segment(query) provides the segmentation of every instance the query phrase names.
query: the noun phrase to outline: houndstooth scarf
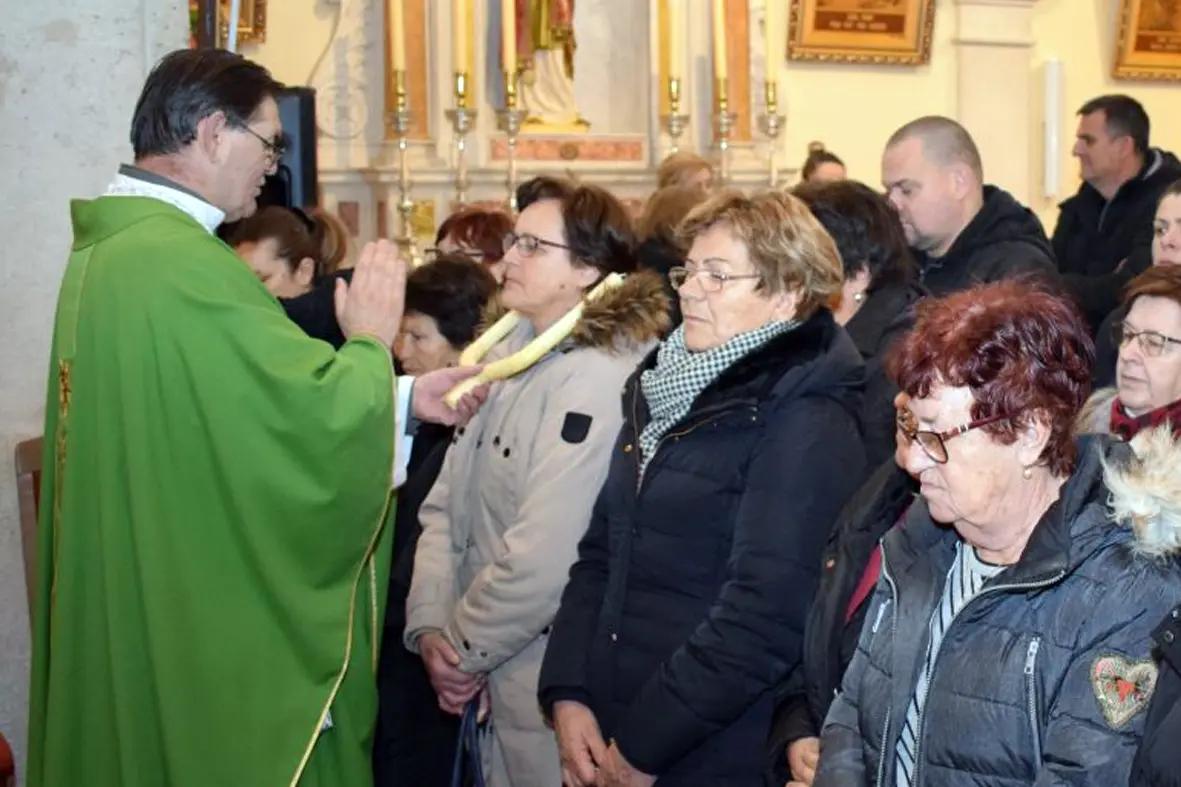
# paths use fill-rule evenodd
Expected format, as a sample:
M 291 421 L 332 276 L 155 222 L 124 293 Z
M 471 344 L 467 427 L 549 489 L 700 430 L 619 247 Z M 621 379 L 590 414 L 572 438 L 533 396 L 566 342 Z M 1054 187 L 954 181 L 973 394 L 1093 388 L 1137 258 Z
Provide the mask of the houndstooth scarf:
M 735 336 L 720 346 L 701 352 L 690 351 L 685 345 L 683 325 L 679 326 L 659 348 L 655 367 L 641 373 L 640 385 L 649 409 L 650 419 L 639 436 L 642 475 L 652 457 L 661 438 L 687 414 L 696 398 L 724 371 L 740 359 L 778 335 L 797 327 L 798 321 L 774 321 L 756 329 Z

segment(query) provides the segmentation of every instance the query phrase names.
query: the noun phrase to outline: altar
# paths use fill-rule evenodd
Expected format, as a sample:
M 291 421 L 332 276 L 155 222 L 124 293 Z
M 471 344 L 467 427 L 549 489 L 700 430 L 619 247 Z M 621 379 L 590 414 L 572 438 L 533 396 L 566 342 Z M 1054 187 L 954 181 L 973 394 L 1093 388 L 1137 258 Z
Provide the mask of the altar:
M 511 185 L 540 172 L 563 174 L 610 188 L 636 210 L 655 186 L 656 165 L 674 149 L 695 151 L 722 166 L 723 147 L 727 180 L 740 187 L 770 185 L 770 154 L 777 153 L 776 181 L 794 180 L 793 167 L 785 167 L 781 141 L 759 132 L 760 117 L 768 113 L 763 101 L 766 46 L 764 0 L 694 4 L 706 13 L 687 13 L 679 0 L 619 0 L 341 0 L 321 33 L 323 50 L 284 51 L 276 32 L 265 42 L 245 42 L 240 49 L 287 81 L 302 71 L 316 92 L 320 201 L 342 218 L 358 241 L 402 234 L 402 208 L 408 215 L 418 247 L 429 246 L 438 223 L 460 204 L 508 205 Z M 506 97 L 506 55 L 522 60 L 551 54 L 551 68 L 516 65 L 515 97 Z M 533 35 L 539 8 L 562 49 L 537 52 Z M 268 10 L 272 32 L 297 21 L 298 9 L 272 2 Z M 727 68 L 713 64 L 715 13 L 721 14 Z M 725 142 L 719 136 L 716 94 L 720 83 L 728 97 Z M 539 83 L 556 74 L 571 78 L 537 99 Z M 506 10 L 518 26 L 511 42 L 506 37 Z M 518 127 L 509 134 L 509 104 L 519 112 Z M 669 79 L 676 79 L 675 104 L 670 108 Z M 775 37 L 787 35 L 779 12 Z M 310 29 L 300 37 L 307 42 L 318 37 Z M 532 100 L 544 107 L 549 116 L 528 104 Z

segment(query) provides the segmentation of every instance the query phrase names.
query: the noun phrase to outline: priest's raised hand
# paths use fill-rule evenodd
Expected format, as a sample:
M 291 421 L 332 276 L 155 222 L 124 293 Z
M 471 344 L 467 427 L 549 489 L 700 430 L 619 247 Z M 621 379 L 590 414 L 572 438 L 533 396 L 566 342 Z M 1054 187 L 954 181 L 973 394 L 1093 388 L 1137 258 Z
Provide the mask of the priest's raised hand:
M 400 327 L 404 306 L 407 263 L 400 257 L 396 244 L 384 239 L 364 245 L 350 284 L 339 278 L 336 283 L 335 302 L 337 319 L 345 339 L 365 335 L 378 339 L 387 347 L 392 347 Z

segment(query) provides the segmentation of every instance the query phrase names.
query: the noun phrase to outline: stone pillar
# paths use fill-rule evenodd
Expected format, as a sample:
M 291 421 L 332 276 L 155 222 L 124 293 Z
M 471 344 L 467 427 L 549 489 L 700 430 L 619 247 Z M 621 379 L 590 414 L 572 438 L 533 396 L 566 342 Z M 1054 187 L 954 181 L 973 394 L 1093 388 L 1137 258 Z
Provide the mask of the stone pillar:
M 981 153 L 986 183 L 995 184 L 1009 191 L 1022 203 L 1029 204 L 1035 195 L 1033 126 L 1030 122 L 1033 98 L 1031 93 L 1033 40 L 1031 27 L 1032 13 L 1036 0 L 955 0 L 957 34 L 953 41 L 957 51 L 958 70 L 956 116 L 972 135 Z
M 5 210 L 0 211 L 0 236 L 7 240 L 0 261 L 0 431 L 0 599 L 0 730 L 13 746 L 20 771 L 25 765 L 29 650 L 29 627 L 13 463 L 14 445 L 42 432 L 48 352 L 57 293 L 70 242 L 68 199 L 100 194 L 120 164 L 131 159 L 128 135 L 134 105 L 148 69 L 164 53 L 188 44 L 187 0 L 93 0 L 84 4 L 69 0 L 41 0 L 35 3 L 6 3 L 0 33 L 0 159 L 0 169 L 6 177 Z

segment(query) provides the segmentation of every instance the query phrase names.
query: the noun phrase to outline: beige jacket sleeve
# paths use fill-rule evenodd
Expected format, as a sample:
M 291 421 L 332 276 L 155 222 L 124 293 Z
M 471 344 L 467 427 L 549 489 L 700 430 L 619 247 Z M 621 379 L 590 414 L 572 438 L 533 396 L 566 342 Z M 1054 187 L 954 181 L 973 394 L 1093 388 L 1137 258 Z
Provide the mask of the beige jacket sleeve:
M 573 369 L 549 391 L 525 479 L 517 519 L 504 534 L 505 549 L 500 558 L 484 568 L 461 596 L 444 631 L 461 656 L 460 668 L 470 673 L 487 672 L 521 651 L 551 624 L 594 504 L 605 479 L 610 453 L 622 422 L 620 395 L 628 364 L 596 352 L 578 359 L 576 374 Z M 588 417 L 589 427 L 581 433 Z
M 407 597 L 406 626 L 403 637 L 406 647 L 413 652 L 418 652 L 417 639 L 423 632 L 444 630 L 458 598 L 457 585 L 458 553 L 454 550 L 449 513 L 451 468 L 455 452 L 448 451 L 437 479 L 419 509 L 419 519 L 422 529 L 416 548 L 411 586 Z M 415 523 L 396 523 L 396 526 L 411 527 Z

